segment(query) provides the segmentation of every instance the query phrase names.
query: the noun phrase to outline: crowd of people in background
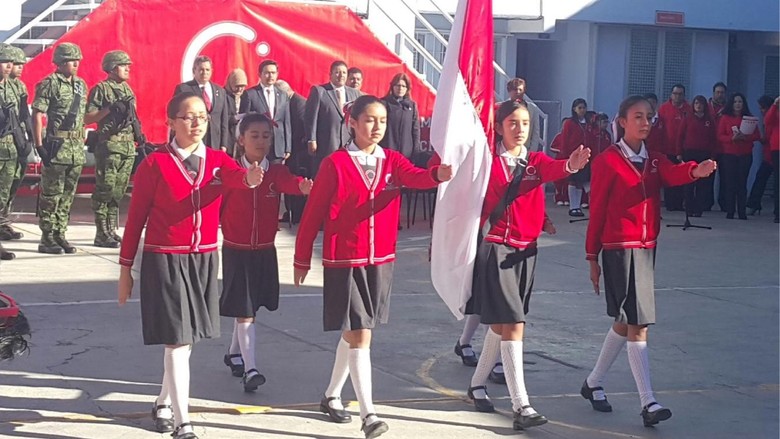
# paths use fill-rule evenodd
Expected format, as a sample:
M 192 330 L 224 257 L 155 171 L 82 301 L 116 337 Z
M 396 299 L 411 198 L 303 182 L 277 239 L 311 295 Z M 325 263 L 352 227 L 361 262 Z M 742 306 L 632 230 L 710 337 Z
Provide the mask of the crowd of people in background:
M 777 156 L 779 147 L 777 128 L 778 122 L 777 99 L 766 95 L 760 97 L 757 101 L 761 114 L 755 116 L 750 110 L 747 98 L 739 91 L 728 95 L 726 83 L 718 82 L 713 86 L 711 98 L 696 94 L 690 102 L 686 98 L 686 87 L 676 83 L 670 91 L 669 99 L 661 104 L 654 92 L 643 95 L 652 105 L 652 128 L 645 142 L 649 150 L 661 153 L 673 162 L 692 161 L 699 163 L 707 159 L 716 159 L 719 165 L 719 172 L 714 176 L 697 180 L 694 184 L 664 189 L 664 205 L 667 211 L 684 211 L 689 217 L 701 217 L 703 213 L 712 211 L 716 203 L 728 219 L 744 219 L 762 212 L 762 201 L 769 181 L 774 202 L 774 221 L 778 223 Z M 571 104 L 571 116 L 564 119 L 560 133 L 553 138 L 550 149 L 557 158 L 566 158 L 580 143 L 590 147 L 594 156 L 618 139 L 615 118 L 609 128 L 607 113 L 590 111 L 585 99 L 577 98 Z M 588 182 L 583 173 L 565 181 L 556 181 L 554 200 L 558 206 L 568 206 L 571 217 L 584 217 L 583 208 L 587 207 Z M 750 189 L 747 185 L 753 161 L 754 146 L 762 149 L 762 160 Z

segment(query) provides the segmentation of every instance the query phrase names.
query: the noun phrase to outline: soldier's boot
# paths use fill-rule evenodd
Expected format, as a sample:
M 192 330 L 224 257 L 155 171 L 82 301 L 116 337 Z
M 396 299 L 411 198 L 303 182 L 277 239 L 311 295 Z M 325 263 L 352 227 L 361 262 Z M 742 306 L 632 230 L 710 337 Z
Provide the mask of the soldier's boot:
M 38 246 L 38 252 L 46 254 L 63 254 L 64 250 L 53 238 L 52 232 L 44 232 L 42 235 L 41 240 Z
M 119 248 L 119 243 L 110 235 L 110 222 L 108 217 L 104 217 L 101 215 L 95 215 L 96 233 L 94 241 L 94 246 L 104 248 Z
M 0 246 L 0 260 L 11 260 L 15 259 L 16 255 L 12 252 L 6 251 L 3 247 L 1 243 Z
M 119 227 L 118 218 L 118 207 L 113 207 L 109 209 L 108 222 L 109 227 L 108 231 L 114 240 L 121 244 L 122 238 L 117 232 Z
M 21 239 L 24 237 L 23 233 L 15 231 L 10 224 L 5 224 L 0 227 L 0 241 L 17 240 Z
M 64 235 L 56 231 L 53 235 L 53 239 L 56 244 L 61 247 L 65 254 L 73 254 L 77 251 L 76 247 L 71 245 L 67 240 Z

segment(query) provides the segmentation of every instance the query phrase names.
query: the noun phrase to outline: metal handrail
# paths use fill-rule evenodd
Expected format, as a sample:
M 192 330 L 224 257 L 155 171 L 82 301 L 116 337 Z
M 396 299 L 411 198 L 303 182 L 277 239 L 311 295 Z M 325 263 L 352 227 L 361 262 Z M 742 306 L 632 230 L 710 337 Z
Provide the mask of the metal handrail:
M 25 33 L 29 31 L 45 18 L 51 14 L 55 11 L 61 6 L 69 0 L 56 0 L 53 4 L 30 21 L 5 40 L 5 43 L 11 44 L 15 41 Z
M 417 51 L 423 57 L 440 73 L 443 67 L 414 37 L 409 35 L 404 28 L 397 23 L 379 4 L 376 0 L 371 0 L 371 3 L 376 7 L 392 22 L 405 38 Z

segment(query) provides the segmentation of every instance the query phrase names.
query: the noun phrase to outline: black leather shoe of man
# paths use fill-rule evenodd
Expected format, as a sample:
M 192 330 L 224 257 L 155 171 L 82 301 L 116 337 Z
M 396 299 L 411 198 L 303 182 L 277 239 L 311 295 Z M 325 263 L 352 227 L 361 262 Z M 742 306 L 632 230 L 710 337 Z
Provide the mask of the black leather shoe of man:
M 365 435 L 366 439 L 373 439 L 380 436 L 385 433 L 389 430 L 389 426 L 382 420 L 378 420 L 373 423 L 369 425 L 366 425 L 366 421 L 364 418 L 361 428 Z M 377 416 L 374 414 L 367 414 L 366 419 L 371 416 Z
M 151 412 L 153 420 L 155 424 L 155 430 L 160 433 L 171 432 L 174 430 L 174 419 L 172 415 L 170 418 L 164 418 L 156 416 L 159 409 L 172 409 L 170 405 L 154 405 Z
M 350 414 L 346 410 L 342 409 L 335 409 L 329 406 L 330 400 L 341 399 L 337 397 L 324 397 L 321 401 L 319 409 L 323 413 L 327 414 L 333 422 L 338 423 L 349 423 L 352 419 Z
M 68 254 L 72 254 L 76 253 L 77 249 L 69 243 L 65 237 L 61 235 L 54 235 L 54 241 L 63 249 L 64 253 Z
M 594 387 L 592 388 L 588 387 L 587 380 L 583 383 L 580 394 L 586 399 L 589 400 L 594 410 L 601 412 L 612 412 L 612 408 L 611 404 L 607 401 L 606 397 L 602 400 L 598 400 L 593 398 L 593 392 L 598 391 L 603 391 L 603 387 Z
M 469 367 L 476 367 L 478 363 L 478 359 L 476 355 L 472 350 L 472 355 L 465 355 L 463 351 L 464 348 L 472 348 L 470 344 L 461 345 L 458 340 L 456 343 L 454 350 L 455 354 L 459 356 L 462 360 L 463 364 Z
M 643 408 L 641 414 L 643 421 L 645 427 L 650 427 L 655 425 L 662 421 L 668 420 L 672 415 L 671 409 L 666 408 L 662 408 L 658 410 L 651 412 L 650 413 L 649 408 L 659 403 L 653 402 Z
M 491 413 L 495 411 L 495 408 L 492 402 L 487 398 L 475 398 L 473 392 L 480 389 L 484 390 L 487 396 L 487 391 L 486 386 L 477 386 L 468 388 L 467 393 L 468 397 L 473 400 L 475 408 L 478 412 Z
M 528 428 L 542 425 L 548 422 L 547 418 L 542 415 L 537 413 L 527 416 L 522 415 L 522 410 L 514 413 L 513 428 L 515 430 L 523 430 Z M 532 406 L 524 406 L 522 409 L 530 408 Z

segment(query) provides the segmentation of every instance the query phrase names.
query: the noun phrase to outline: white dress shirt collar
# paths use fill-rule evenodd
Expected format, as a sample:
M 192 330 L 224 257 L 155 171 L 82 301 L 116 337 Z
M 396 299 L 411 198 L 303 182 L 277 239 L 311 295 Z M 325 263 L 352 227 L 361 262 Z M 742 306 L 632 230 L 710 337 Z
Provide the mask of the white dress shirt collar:
M 382 147 L 378 145 L 376 145 L 372 155 L 360 149 L 354 142 L 350 142 L 346 148 L 350 156 L 361 158 L 370 157 L 385 159 L 386 155 Z
M 171 141 L 171 145 L 173 149 L 182 161 L 183 160 L 187 159 L 190 155 L 194 155 L 202 159 L 206 159 L 206 148 L 205 144 L 201 141 L 195 149 L 191 152 L 187 151 L 179 146 L 175 138 Z
M 636 163 L 642 163 L 648 159 L 648 155 L 646 147 L 644 142 L 642 142 L 639 153 L 635 153 L 631 147 L 627 145 L 622 138 L 618 143 L 622 150 L 624 154 L 628 159 L 630 161 Z
M 270 164 L 270 163 L 267 157 L 264 157 L 260 164 L 260 166 L 263 170 L 264 171 L 268 171 Z M 248 161 L 246 155 L 242 155 L 241 159 L 242 165 L 246 168 L 247 168 L 251 167 L 252 163 Z

